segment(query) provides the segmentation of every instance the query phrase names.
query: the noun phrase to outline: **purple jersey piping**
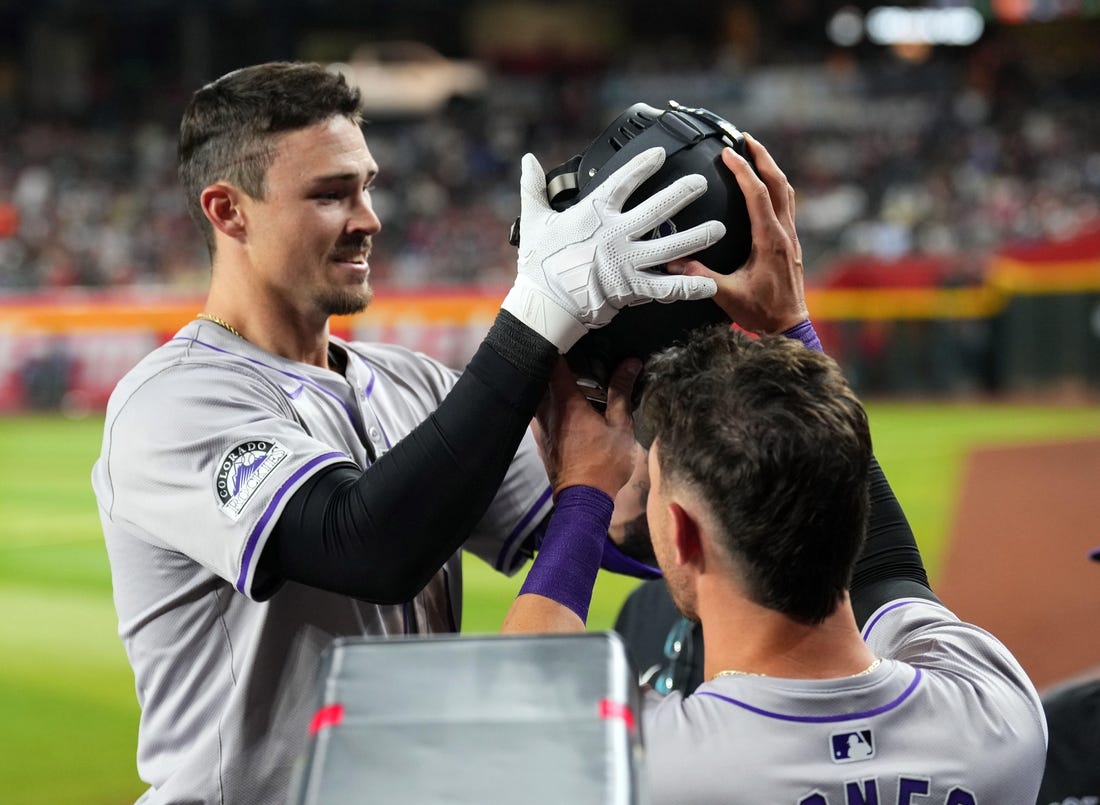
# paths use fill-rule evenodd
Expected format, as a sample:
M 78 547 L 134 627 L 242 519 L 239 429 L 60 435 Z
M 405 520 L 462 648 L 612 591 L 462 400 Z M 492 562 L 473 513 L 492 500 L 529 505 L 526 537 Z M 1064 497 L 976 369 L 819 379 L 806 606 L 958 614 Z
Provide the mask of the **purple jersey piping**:
M 527 526 L 539 510 L 552 495 L 552 488 L 547 487 L 505 540 L 499 553 L 494 566 L 496 570 L 503 571 L 506 559 L 511 556 L 513 543 L 523 534 Z
M 241 570 L 236 586 L 241 593 L 245 593 L 245 585 L 255 548 L 260 536 L 288 489 L 312 469 L 321 463 L 335 458 L 348 459 L 349 457 L 339 452 L 329 452 L 316 457 L 307 462 L 292 474 L 280 487 L 256 524 L 246 543 Z
M 271 365 L 264 362 L 202 341 L 194 337 L 181 336 L 170 340 L 176 341 L 187 341 L 224 354 L 229 354 L 278 373 L 307 385 L 335 400 L 345 411 L 350 421 L 355 425 L 355 417 L 351 409 L 340 397 L 309 378 Z
M 735 705 L 753 713 L 777 720 L 799 723 L 830 723 L 870 718 L 882 714 L 899 706 L 913 693 L 922 677 L 921 669 L 915 669 L 914 678 L 907 688 L 894 700 L 881 706 L 866 711 L 828 716 L 797 716 L 770 711 L 755 707 L 743 701 L 712 692 L 705 691 L 697 692 L 696 695 L 712 697 Z
M 900 600 L 880 610 L 876 616 L 870 621 L 865 626 L 862 633 L 862 638 L 866 641 L 875 625 L 888 613 L 901 607 L 916 603 L 918 603 L 918 600 Z M 924 603 L 932 603 L 925 600 Z
M 372 367 L 363 360 L 360 356 L 360 361 L 367 369 L 370 374 L 370 378 L 364 390 L 363 395 L 365 399 L 369 399 L 373 391 L 377 376 Z
M 369 401 L 374 389 L 375 383 L 377 379 L 377 374 L 371 365 L 360 355 L 352 350 L 348 350 L 366 370 L 369 374 L 369 380 L 364 389 L 363 394 L 364 400 Z M 375 421 L 382 434 L 387 450 L 392 449 L 393 445 L 380 419 L 375 415 Z

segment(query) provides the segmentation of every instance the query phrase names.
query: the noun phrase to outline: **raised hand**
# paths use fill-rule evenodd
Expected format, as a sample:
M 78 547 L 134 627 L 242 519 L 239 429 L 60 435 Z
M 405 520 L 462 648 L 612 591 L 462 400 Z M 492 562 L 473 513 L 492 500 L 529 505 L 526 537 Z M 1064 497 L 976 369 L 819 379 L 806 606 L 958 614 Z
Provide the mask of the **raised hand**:
M 517 280 L 501 306 L 556 345 L 564 353 L 588 330 L 607 325 L 620 308 L 651 301 L 669 302 L 713 297 L 717 287 L 711 278 L 699 275 L 678 276 L 643 270 L 700 251 L 724 236 L 725 225 L 715 220 L 663 237 L 644 240 L 645 236 L 707 190 L 706 180 L 697 173 L 682 177 L 626 212 L 621 209 L 632 193 L 664 164 L 664 148 L 652 148 L 634 157 L 577 204 L 558 213 L 551 208 L 547 198 L 545 174 L 534 155 L 526 154 L 522 160 L 520 237 Z
M 552 376 L 549 391 L 539 410 L 535 430 L 538 445 L 555 495 L 568 486 L 586 485 L 600 489 L 613 497 L 631 476 L 633 470 L 635 442 L 630 411 L 630 399 L 633 386 L 642 365 L 638 359 L 625 360 L 613 374 L 610 381 L 606 411 L 602 414 L 595 409 L 581 392 L 564 359 L 559 359 Z
M 683 260 L 670 263 L 668 272 L 713 279 L 719 288 L 713 300 L 742 328 L 755 333 L 779 333 L 796 325 L 808 318 L 804 289 L 802 254 L 795 226 L 795 194 L 785 175 L 765 148 L 748 133 L 745 138 L 756 167 L 756 173 L 746 160 L 728 147 L 722 154 L 723 162 L 735 176 L 745 197 L 751 223 L 752 246 L 749 258 L 741 268 L 728 274 L 718 274 L 697 261 Z

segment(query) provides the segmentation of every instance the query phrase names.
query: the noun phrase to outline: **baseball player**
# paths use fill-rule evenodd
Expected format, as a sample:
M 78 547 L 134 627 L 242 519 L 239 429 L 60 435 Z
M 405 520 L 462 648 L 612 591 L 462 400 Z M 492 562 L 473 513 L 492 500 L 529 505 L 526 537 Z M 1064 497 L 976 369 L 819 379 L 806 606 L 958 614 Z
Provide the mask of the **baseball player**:
M 556 358 L 589 329 L 605 324 L 623 304 L 709 297 L 717 289 L 710 279 L 658 275 L 637 270 L 697 251 L 723 234 L 722 223 L 709 222 L 665 239 L 639 238 L 705 190 L 702 177 L 688 176 L 624 213 L 624 201 L 664 160 L 659 148 L 640 155 L 614 175 L 592 203 L 557 214 L 547 207 L 544 173 L 532 155 L 524 157 L 521 185 L 522 239 L 517 279 L 490 331 L 462 375 L 400 347 L 347 342 L 329 334 L 329 316 L 362 310 L 370 299 L 368 256 L 381 225 L 370 203 L 377 167 L 360 130 L 358 91 L 316 64 L 270 63 L 234 71 L 195 92 L 182 118 L 179 149 L 181 182 L 213 259 L 205 311 L 137 365 L 118 385 L 108 405 L 102 451 L 92 473 L 111 567 L 121 637 L 133 668 L 141 710 L 137 769 L 149 786 L 142 803 L 281 803 L 285 800 L 295 759 L 308 738 L 308 709 L 320 652 L 337 636 L 452 632 L 460 628 L 460 548 L 469 549 L 506 573 L 516 570 L 551 504 L 547 479 L 527 430 Z
M 613 379 L 606 419 L 588 407 L 561 366 L 552 383 L 553 403 L 539 414 L 557 505 L 538 556 L 505 622 L 504 632 L 582 630 L 602 534 L 610 521 L 612 496 L 630 475 L 634 430 L 648 448 L 647 521 L 659 566 L 678 609 L 702 625 L 705 640 L 704 681 L 691 696 L 647 690 L 640 721 L 653 803 L 788 803 L 792 805 L 978 805 L 1032 805 L 1043 771 L 1047 730 L 1038 696 L 1019 664 L 995 637 L 953 615 L 933 595 L 907 521 L 872 453 L 867 417 L 834 363 L 822 353 L 804 303 L 790 186 L 764 148 L 749 139 L 760 179 L 731 150 L 724 157 L 751 203 L 754 253 L 743 269 L 721 279 L 693 262 L 679 268 L 716 277 L 719 303 L 745 329 L 767 334 L 756 339 L 722 326 L 704 331 L 647 362 L 643 397 L 631 424 L 627 403 L 637 366 L 623 365 Z
M 1045 769 L 1036 805 L 1100 805 L 1100 668 L 1093 668 L 1080 675 L 1059 682 L 1043 692 L 1041 699 L 1048 722 L 1049 738 Z M 1092 560 L 1100 561 L 1100 547 L 1090 552 Z

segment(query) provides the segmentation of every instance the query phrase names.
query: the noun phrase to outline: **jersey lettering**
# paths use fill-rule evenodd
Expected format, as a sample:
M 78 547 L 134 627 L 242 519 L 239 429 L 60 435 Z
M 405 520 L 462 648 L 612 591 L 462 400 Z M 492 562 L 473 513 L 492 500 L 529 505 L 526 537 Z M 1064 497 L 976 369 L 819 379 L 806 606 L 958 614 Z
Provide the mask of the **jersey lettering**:
M 846 785 L 846 805 L 879 805 L 877 782 L 874 778 L 862 781 L 862 787 L 860 782 L 848 782 Z
M 878 781 L 872 777 L 861 781 L 852 781 L 845 783 L 845 796 L 843 805 L 880 805 Z M 927 797 L 931 788 L 931 781 L 927 779 L 899 777 L 896 805 L 922 805 L 914 801 L 914 797 Z M 972 793 L 962 788 L 954 788 L 948 794 L 942 805 L 978 805 L 977 797 Z M 815 791 L 799 799 L 797 805 L 830 805 L 828 798 L 819 791 Z
M 926 779 L 918 779 L 902 777 L 899 779 L 898 792 L 898 805 L 913 805 L 913 796 L 927 796 L 930 789 L 930 781 Z
M 977 801 L 976 797 L 970 792 L 963 789 L 956 788 L 951 790 L 944 805 L 976 805 Z

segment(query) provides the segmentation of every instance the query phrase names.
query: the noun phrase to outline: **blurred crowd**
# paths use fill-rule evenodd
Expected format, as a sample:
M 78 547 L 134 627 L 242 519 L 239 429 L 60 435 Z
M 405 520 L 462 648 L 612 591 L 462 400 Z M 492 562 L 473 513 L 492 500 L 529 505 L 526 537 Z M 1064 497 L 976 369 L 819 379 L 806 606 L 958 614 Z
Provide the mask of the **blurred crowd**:
M 847 62 L 745 71 L 718 58 L 714 63 L 673 68 L 645 63 L 604 76 L 495 76 L 489 93 L 477 102 L 454 103 L 427 118 L 371 121 L 366 130 L 369 145 L 383 169 L 373 201 L 383 222 L 372 264 L 377 285 L 503 284 L 511 281 L 515 251 L 507 242 L 508 228 L 518 212 L 518 165 L 521 154 L 532 150 L 549 169 L 579 151 L 617 115 L 636 100 L 662 107 L 668 98 L 710 108 L 762 140 L 784 168 L 798 193 L 798 222 L 811 280 L 839 255 L 864 254 L 890 259 L 903 256 L 981 254 L 1007 242 L 1059 239 L 1100 217 L 1100 120 L 1094 111 L 1095 89 L 1065 81 L 1052 86 L 1003 63 L 984 64 L 977 58 L 917 66 Z M 188 216 L 175 177 L 175 130 L 170 122 L 154 120 L 92 127 L 54 120 L 21 120 L 0 130 L 0 291 L 86 286 L 152 285 L 193 289 L 205 286 L 208 258 Z

